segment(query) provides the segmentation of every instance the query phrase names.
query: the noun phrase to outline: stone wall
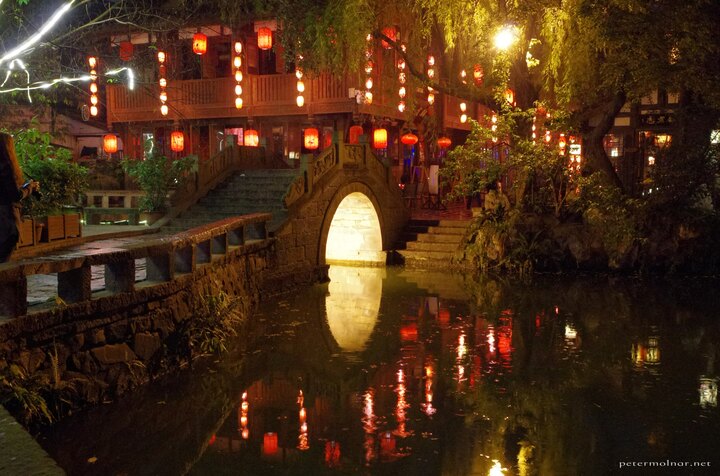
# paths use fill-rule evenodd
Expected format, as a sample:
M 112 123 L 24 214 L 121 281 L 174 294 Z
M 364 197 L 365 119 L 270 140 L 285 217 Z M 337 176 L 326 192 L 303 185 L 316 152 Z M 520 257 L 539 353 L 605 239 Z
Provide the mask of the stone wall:
M 49 393 L 80 403 L 96 403 L 113 398 L 182 363 L 172 351 L 178 349 L 179 329 L 185 319 L 192 319 L 193 310 L 202 299 L 221 290 L 229 296 L 240 300 L 239 311 L 243 318 L 248 318 L 260 299 L 263 273 L 274 266 L 274 239 L 249 240 L 240 246 L 227 247 L 225 254 L 212 254 L 212 264 L 193 264 L 191 272 L 173 272 L 166 282 L 150 281 L 136 283 L 132 291 L 113 294 L 106 292 L 93 293 L 91 299 L 41 310 L 33 310 L 27 315 L 3 321 L 0 327 L 0 368 L 10 364 L 18 364 Z

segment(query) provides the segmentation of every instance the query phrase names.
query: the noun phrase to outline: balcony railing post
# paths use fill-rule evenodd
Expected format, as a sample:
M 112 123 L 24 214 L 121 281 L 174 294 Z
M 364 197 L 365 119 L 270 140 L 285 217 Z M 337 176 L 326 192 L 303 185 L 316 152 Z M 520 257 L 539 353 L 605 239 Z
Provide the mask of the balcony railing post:
M 27 281 L 26 276 L 22 275 L 15 279 L 8 281 L 0 282 L 0 317 L 17 317 L 27 314 Z
M 58 297 L 66 303 L 75 303 L 85 301 L 91 299 L 91 266 L 84 264 L 77 268 L 62 272 L 58 272 Z

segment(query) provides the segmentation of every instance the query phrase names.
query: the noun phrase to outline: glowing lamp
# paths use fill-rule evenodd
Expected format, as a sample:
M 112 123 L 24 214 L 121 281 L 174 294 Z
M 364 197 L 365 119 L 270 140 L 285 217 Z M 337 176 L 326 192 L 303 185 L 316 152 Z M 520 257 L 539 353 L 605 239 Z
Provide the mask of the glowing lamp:
M 379 128 L 374 130 L 373 135 L 373 147 L 376 149 L 383 149 L 387 148 L 387 130 L 383 128 Z
M 484 71 L 481 65 L 477 64 L 474 67 L 473 74 L 473 78 L 476 85 L 478 86 L 482 85 L 484 77 Z
M 88 57 L 88 63 L 91 69 L 95 69 L 97 64 L 97 58 L 92 56 Z
M 406 105 L 404 101 L 400 101 L 398 104 L 398 111 L 402 113 L 403 112 L 405 111 L 406 107 Z
M 389 39 L 393 41 L 397 41 L 397 30 L 394 26 L 390 26 L 383 29 L 382 34 L 389 38 Z M 382 47 L 386 49 L 391 49 L 392 47 L 387 41 L 383 40 L 381 42 Z
M 167 86 L 167 82 L 166 78 L 160 78 L 159 83 L 160 87 L 164 87 L 163 88 Z
M 103 138 L 103 149 L 105 153 L 110 154 L 118 152 L 118 137 L 114 134 L 106 134 Z
M 451 139 L 449 137 L 443 136 L 438 139 L 437 143 L 440 148 L 445 149 L 450 147 L 452 143 Z
M 242 61 L 240 56 L 235 56 L 233 60 L 233 66 L 236 68 L 240 68 L 242 64 Z
M 304 96 L 302 95 L 298 95 L 296 98 L 296 103 L 298 107 L 303 107 L 305 103 Z
M 272 32 L 269 28 L 265 27 L 258 28 L 257 37 L 258 47 L 262 50 L 268 50 L 272 48 Z
M 362 126 L 356 125 L 354 125 L 350 127 L 349 132 L 349 143 L 352 144 L 358 144 L 360 136 L 364 134 L 364 131 Z
M 236 41 L 234 44 L 234 49 L 235 53 L 239 55 L 240 54 L 242 53 L 242 44 L 240 41 Z
M 236 97 L 235 100 L 235 105 L 236 109 L 241 109 L 243 106 L 243 99 L 240 97 Z
M 98 110 L 97 106 L 93 105 L 90 108 L 91 117 L 92 116 L 97 116 L 98 114 Z
M 166 56 L 165 52 L 161 51 L 158 51 L 157 55 L 158 61 L 160 64 L 164 63 L 166 59 Z
M 303 93 L 305 91 L 305 87 L 304 82 L 299 80 L 296 85 L 297 90 L 299 93 Z
M 277 453 L 278 449 L 278 435 L 272 432 L 264 433 L 262 452 L 266 455 L 273 455 Z
M 504 98 L 509 104 L 513 104 L 514 100 L 514 90 L 507 88 L 504 93 Z
M 192 44 L 192 49 L 194 53 L 198 55 L 204 55 L 207 51 L 207 36 L 200 32 L 194 34 Z
M 258 132 L 253 129 L 247 129 L 244 134 L 244 145 L 251 147 L 258 147 L 259 143 L 259 139 Z
M 405 145 L 413 146 L 414 145 L 418 142 L 418 136 L 412 133 L 405 133 L 401 138 L 401 142 Z
M 174 131 L 171 135 L 170 145 L 173 152 L 182 152 L 184 149 L 184 135 L 182 131 Z
M 120 42 L 119 47 L 119 56 L 122 61 L 129 61 L 133 58 L 134 50 L 134 44 L 128 41 L 123 41 L 125 42 Z
M 510 26 L 506 26 L 501 29 L 494 37 L 494 43 L 495 47 L 499 50 L 504 51 L 508 50 L 515 42 L 517 40 L 517 36 L 515 28 Z
M 237 82 L 241 82 L 243 80 L 243 76 L 242 72 L 238 70 L 238 71 L 235 72 L 235 79 Z
M 427 99 L 429 105 L 430 105 L 434 104 L 435 100 L 435 97 L 434 93 L 429 93 Z
M 234 89 L 235 93 L 235 95 L 239 96 L 242 95 L 243 89 L 242 91 L 242 86 L 239 84 L 237 84 Z
M 92 94 L 96 94 L 98 90 L 97 85 L 96 83 L 91 83 L 90 87 L 90 91 Z
M 460 122 L 462 123 L 466 123 L 467 121 L 467 114 L 465 114 L 463 113 L 460 117 Z
M 319 132 L 317 128 L 308 128 L 304 130 L 304 144 L 305 148 L 310 150 L 314 150 L 318 149 L 319 145 Z
M 169 109 L 167 105 L 166 104 L 162 104 L 160 110 L 162 115 L 164 116 L 168 115 L 169 111 Z

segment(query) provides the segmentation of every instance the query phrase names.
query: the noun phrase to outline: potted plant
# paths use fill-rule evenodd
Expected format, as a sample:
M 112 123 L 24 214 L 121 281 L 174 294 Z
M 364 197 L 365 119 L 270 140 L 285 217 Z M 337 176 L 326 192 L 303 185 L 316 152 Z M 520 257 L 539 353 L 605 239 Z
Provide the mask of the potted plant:
M 189 156 L 174 160 L 161 155 L 152 155 L 142 160 L 123 160 L 123 166 L 128 175 L 136 181 L 141 190 L 145 192 L 145 196 L 140 200 L 140 208 L 147 213 L 146 218 L 149 224 L 158 219 L 167 211 L 167 205 L 168 194 L 171 189 L 181 186 L 191 172 L 197 169 L 197 157 Z
M 41 194 L 30 197 L 23 202 L 23 214 L 34 217 L 36 230 L 42 230 L 44 242 L 81 235 L 80 218 L 78 213 L 66 213 L 69 207 L 79 206 L 81 196 L 87 188 L 87 169 L 72 161 L 71 151 L 63 148 L 51 145 L 52 136 L 48 133 L 42 132 L 35 127 L 30 127 L 11 132 L 14 137 L 17 156 L 26 178 L 39 181 L 41 185 Z M 31 126 L 36 126 L 37 122 L 31 122 Z

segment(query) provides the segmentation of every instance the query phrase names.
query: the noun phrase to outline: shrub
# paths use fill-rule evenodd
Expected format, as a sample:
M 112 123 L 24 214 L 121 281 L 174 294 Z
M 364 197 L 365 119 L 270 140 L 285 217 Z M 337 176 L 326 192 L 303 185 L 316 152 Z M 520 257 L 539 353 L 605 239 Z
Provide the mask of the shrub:
M 190 156 L 175 160 L 159 155 L 153 155 L 143 160 L 123 160 L 123 169 L 132 177 L 136 179 L 141 190 L 145 192 L 145 196 L 140 203 L 140 207 L 147 211 L 164 211 L 167 206 L 167 195 L 172 188 L 179 186 L 187 179 L 190 172 L 197 168 L 197 157 Z

